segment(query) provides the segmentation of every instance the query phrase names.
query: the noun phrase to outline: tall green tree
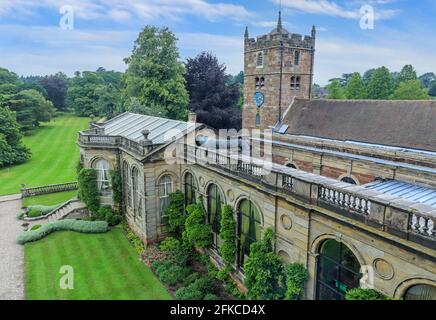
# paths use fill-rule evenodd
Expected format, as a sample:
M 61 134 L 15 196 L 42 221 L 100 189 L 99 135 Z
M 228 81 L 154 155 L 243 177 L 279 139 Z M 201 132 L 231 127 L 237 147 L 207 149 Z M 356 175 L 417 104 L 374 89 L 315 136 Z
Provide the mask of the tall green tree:
M 404 66 L 398 76 L 396 80 L 396 84 L 398 85 L 403 82 L 414 81 L 418 79 L 417 76 L 417 74 L 415 70 L 412 65 L 409 64 Z
M 368 98 L 373 99 L 380 100 L 385 99 L 389 99 L 394 90 L 394 84 L 392 76 L 387 67 L 380 67 L 374 71 L 370 80 L 367 87 Z
M 2 68 L 0 68 L 0 95 L 5 94 L 11 94 L 15 93 L 19 91 L 19 85 L 23 82 L 21 82 L 19 77 L 14 73 L 9 71 L 9 70 Z
M 196 57 L 188 59 L 186 63 L 186 68 L 187 72 L 185 77 L 190 98 L 189 109 L 197 113 L 198 121 L 206 124 L 216 129 L 229 129 L 234 128 L 238 130 L 241 128 L 242 117 L 241 116 L 241 110 L 236 107 L 239 99 L 239 85 L 236 83 L 228 85 L 230 76 L 226 75 L 225 71 L 226 69 L 225 65 L 219 63 L 218 59 L 213 55 L 204 51 Z
M 401 82 L 391 97 L 391 99 L 396 100 L 427 100 L 431 99 L 426 89 L 422 88 L 420 82 L 417 80 L 409 80 L 411 81 Z
M 45 122 L 50 120 L 54 113 L 53 105 L 50 101 L 46 100 L 40 92 L 33 90 L 24 90 L 14 94 L 3 96 L 0 102 L 0 105 L 8 107 L 13 111 L 15 111 L 17 120 L 21 127 L 25 131 L 31 129 L 36 126 L 39 126 L 39 122 Z
M 370 69 L 368 70 L 364 73 L 362 78 L 365 84 L 366 87 L 369 83 L 373 75 L 376 70 L 377 69 Z
M 346 85 L 345 91 L 347 99 L 365 99 L 367 98 L 367 94 L 365 84 L 360 74 L 358 73 L 354 73 L 348 82 L 347 87 Z
M 0 106 L 0 168 L 1 168 L 15 164 L 22 163 L 28 160 L 30 156 L 30 150 L 22 144 L 22 135 L 20 131 L 20 127 L 16 119 L 16 114 L 8 108 Z
M 328 94 L 327 98 L 330 99 L 337 99 L 335 100 L 345 99 L 346 97 L 344 90 L 339 80 L 335 79 L 330 82 L 330 83 L 327 87 Z
M 143 105 L 147 106 L 151 114 L 174 119 L 185 119 L 187 114 L 187 108 L 189 100 L 188 94 L 186 89 L 184 76 L 185 70 L 183 65 L 179 60 L 179 51 L 176 44 L 178 40 L 173 33 L 167 28 L 159 28 L 151 26 L 147 26 L 139 35 L 135 42 L 131 56 L 124 60 L 128 67 L 125 76 L 125 91 L 127 98 L 136 97 Z

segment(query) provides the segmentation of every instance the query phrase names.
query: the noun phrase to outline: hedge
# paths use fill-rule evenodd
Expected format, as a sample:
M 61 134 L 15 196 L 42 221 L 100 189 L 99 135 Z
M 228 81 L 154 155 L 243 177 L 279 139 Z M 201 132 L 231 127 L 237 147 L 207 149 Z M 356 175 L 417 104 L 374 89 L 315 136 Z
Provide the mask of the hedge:
M 34 218 L 46 215 L 54 210 L 60 206 L 58 205 L 51 206 L 37 205 L 33 205 L 35 206 L 30 206 L 26 209 L 28 209 L 27 216 L 30 218 Z
M 57 221 L 43 225 L 38 229 L 24 232 L 20 234 L 17 238 L 17 244 L 23 244 L 39 240 L 54 232 L 59 231 L 73 231 L 83 233 L 103 233 L 108 231 L 109 229 L 108 223 L 105 221 L 87 221 L 66 219 Z

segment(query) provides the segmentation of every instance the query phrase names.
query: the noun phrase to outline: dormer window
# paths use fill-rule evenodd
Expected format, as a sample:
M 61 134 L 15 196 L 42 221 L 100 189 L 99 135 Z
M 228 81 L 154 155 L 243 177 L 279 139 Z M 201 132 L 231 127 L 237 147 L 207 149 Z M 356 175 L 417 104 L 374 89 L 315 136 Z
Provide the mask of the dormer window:
M 294 65 L 298 66 L 300 63 L 300 51 L 296 50 L 294 56 Z
M 301 84 L 301 80 L 299 76 L 295 76 L 291 77 L 290 89 L 291 88 L 293 90 L 300 90 Z
M 264 58 L 263 56 L 263 52 L 259 52 L 257 55 L 256 60 L 256 66 L 259 67 L 263 67 L 263 62 Z

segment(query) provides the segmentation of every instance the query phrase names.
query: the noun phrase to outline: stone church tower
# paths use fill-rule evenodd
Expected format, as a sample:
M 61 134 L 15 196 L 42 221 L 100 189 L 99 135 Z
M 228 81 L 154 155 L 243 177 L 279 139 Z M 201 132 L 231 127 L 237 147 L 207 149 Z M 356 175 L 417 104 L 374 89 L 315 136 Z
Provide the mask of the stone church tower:
M 281 12 L 279 12 L 277 27 L 267 35 L 258 36 L 257 39 L 249 38 L 248 27 L 245 32 L 244 61 L 244 71 L 245 75 L 244 90 L 243 123 L 243 129 L 263 129 L 274 125 L 282 118 L 284 111 L 288 108 L 294 97 L 303 98 L 310 98 L 313 75 L 316 30 L 314 26 L 310 36 L 289 33 L 282 25 Z

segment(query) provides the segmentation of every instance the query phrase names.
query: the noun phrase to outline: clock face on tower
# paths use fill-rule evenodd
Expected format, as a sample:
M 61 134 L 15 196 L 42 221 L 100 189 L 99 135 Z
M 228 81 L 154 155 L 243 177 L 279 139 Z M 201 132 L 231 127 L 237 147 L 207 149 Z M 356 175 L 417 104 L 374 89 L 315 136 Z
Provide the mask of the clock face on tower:
M 260 92 L 256 92 L 254 95 L 253 100 L 254 98 L 254 102 L 257 108 L 259 108 L 263 105 L 265 98 L 264 99 L 264 94 Z

